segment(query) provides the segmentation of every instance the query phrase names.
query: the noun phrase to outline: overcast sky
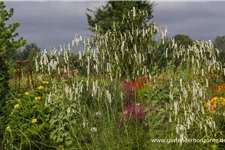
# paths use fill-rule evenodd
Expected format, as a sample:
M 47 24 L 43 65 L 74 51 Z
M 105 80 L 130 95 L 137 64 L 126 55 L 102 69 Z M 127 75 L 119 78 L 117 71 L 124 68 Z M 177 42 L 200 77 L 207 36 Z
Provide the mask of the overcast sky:
M 82 35 L 86 34 L 90 34 L 88 30 L 87 19 L 85 13 L 87 8 L 93 9 L 106 3 L 102 1 L 95 1 L 59 2 L 26 2 L 22 1 L 18 2 L 5 2 L 6 8 L 14 8 L 14 15 L 10 22 L 18 21 L 21 24 L 17 31 L 19 35 L 27 39 L 27 43 L 33 42 L 43 49 L 52 46 L 58 47 L 61 44 L 67 44 L 71 42 L 76 34 Z M 214 40 L 218 36 L 225 35 L 225 2 L 208 2 L 158 2 L 157 3 L 154 9 L 154 20 L 158 25 L 162 24 L 167 26 L 170 36 L 173 36 L 177 34 L 186 34 L 195 40 Z

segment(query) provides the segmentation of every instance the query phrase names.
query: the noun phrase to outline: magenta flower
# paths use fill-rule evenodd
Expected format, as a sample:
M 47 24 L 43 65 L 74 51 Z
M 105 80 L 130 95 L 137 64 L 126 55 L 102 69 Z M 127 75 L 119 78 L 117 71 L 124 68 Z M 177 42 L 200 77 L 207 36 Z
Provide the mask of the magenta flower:
M 149 111 L 148 106 L 147 104 L 137 103 L 139 104 L 130 104 L 126 106 L 124 106 L 123 111 L 124 112 L 126 112 L 126 117 L 129 117 L 125 119 L 128 120 L 129 119 L 134 120 L 138 122 L 138 124 L 140 124 L 146 115 Z

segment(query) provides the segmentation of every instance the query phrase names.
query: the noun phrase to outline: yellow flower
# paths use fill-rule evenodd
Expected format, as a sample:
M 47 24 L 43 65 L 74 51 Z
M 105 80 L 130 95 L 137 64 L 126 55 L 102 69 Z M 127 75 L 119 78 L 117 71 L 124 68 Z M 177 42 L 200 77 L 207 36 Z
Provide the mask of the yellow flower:
M 39 86 L 38 88 L 39 90 L 43 90 L 45 88 L 43 86 Z
M 18 99 L 16 100 L 19 102 L 22 100 Z
M 225 105 L 225 101 L 223 101 L 222 100 L 221 105 Z
M 36 104 L 34 107 L 33 105 L 33 108 L 37 108 Z
M 25 92 L 25 95 L 28 96 L 29 94 L 29 92 Z
M 213 104 L 213 109 L 216 108 L 217 104 L 216 106 L 216 103 Z
M 42 81 L 42 84 L 49 84 L 49 82 L 47 81 Z
M 212 98 L 211 101 L 212 102 L 214 102 L 219 98 L 216 96 Z
M 207 104 L 206 102 L 204 106 L 207 108 L 208 108 L 209 104 L 209 102 L 207 102 Z
M 6 129 L 6 131 L 11 132 L 11 130 L 10 126 L 7 126 Z
M 37 121 L 37 119 L 32 119 L 32 123 L 36 123 Z
M 40 98 L 42 97 L 38 96 L 34 98 L 36 99 L 34 100 L 40 101 L 42 99 Z
M 13 106 L 15 107 L 13 108 L 18 109 L 19 108 L 19 104 L 17 104 Z

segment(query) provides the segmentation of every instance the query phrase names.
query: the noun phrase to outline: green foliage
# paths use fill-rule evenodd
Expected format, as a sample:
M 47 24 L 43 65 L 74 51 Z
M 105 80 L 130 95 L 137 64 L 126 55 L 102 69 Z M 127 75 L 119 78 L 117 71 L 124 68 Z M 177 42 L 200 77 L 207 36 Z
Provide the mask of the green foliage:
M 13 55 L 15 54 L 15 50 L 16 50 L 20 47 L 24 45 L 26 42 L 27 41 L 22 38 L 17 39 L 19 40 L 15 40 L 15 36 L 16 38 L 18 35 L 18 33 L 14 33 L 19 26 L 20 25 L 18 22 L 12 23 L 14 24 L 8 24 L 7 26 L 6 21 L 7 21 L 13 16 L 14 10 L 11 8 L 9 11 L 5 10 L 5 7 L 4 2 L 1 1 L 0 4 L 0 19 L 1 17 L 0 24 L 0 55 L 1 57 L 5 57 L 9 58 Z
M 4 119 L 5 125 L 5 129 L 4 137 L 10 139 L 10 141 L 3 141 L 5 146 L 11 149 L 41 149 L 44 147 L 48 147 L 48 149 L 54 148 L 54 145 L 49 136 L 51 129 L 46 121 L 45 115 L 47 112 L 46 108 L 44 107 L 45 99 L 48 93 L 49 85 L 41 83 L 39 83 L 39 88 L 34 90 L 30 92 L 25 91 L 21 94 L 16 95 L 8 97 L 7 103 L 4 109 L 4 116 L 7 116 L 5 120 Z M 40 88 L 41 86 L 45 88 Z
M 223 66 L 225 66 L 225 36 L 217 36 L 213 43 L 214 43 L 215 47 L 220 51 L 220 56 L 219 54 L 218 60 L 222 62 Z
M 217 36 L 215 40 L 214 39 L 214 44 L 216 48 L 220 50 L 221 52 L 224 51 L 225 51 L 225 36 Z
M 105 128 L 112 123 L 117 123 L 116 115 L 117 117 L 122 106 L 122 102 L 119 88 L 113 83 L 107 84 L 98 80 L 91 79 L 87 81 L 79 77 L 77 77 L 72 79 L 69 85 L 63 77 L 60 85 L 57 80 L 53 80 L 54 86 L 50 95 L 49 96 L 45 106 L 48 110 L 49 114 L 46 114 L 47 119 L 46 121 L 50 123 L 50 127 L 52 128 L 52 132 L 50 134 L 50 138 L 55 141 L 58 147 L 65 147 L 63 148 L 75 147 L 80 149 L 84 148 L 88 144 L 92 144 L 95 136 L 92 132 L 95 132 L 95 128 L 99 132 Z M 109 100 L 107 94 L 111 95 Z M 108 89 L 109 94 L 104 90 Z M 75 90 L 75 94 L 70 93 Z M 94 88 L 97 91 L 93 92 Z
M 9 78 L 8 67 L 2 57 L 0 57 L 0 97 L 1 101 L 0 105 L 2 105 L 3 107 L 4 103 L 4 99 L 7 94 L 9 89 L 9 85 L 8 84 Z
M 86 14 L 90 28 L 91 31 L 96 32 L 94 29 L 96 25 L 101 27 L 102 29 L 99 33 L 105 34 L 108 30 L 112 32 L 114 29 L 113 30 L 114 22 L 120 23 L 117 25 L 121 28 L 117 29 L 117 31 L 124 32 L 127 30 L 131 32 L 132 28 L 131 24 L 129 24 L 131 18 L 127 18 L 126 15 L 129 11 L 131 16 L 131 12 L 130 12 L 134 7 L 139 10 L 145 12 L 146 12 L 146 14 L 139 17 L 137 22 L 135 23 L 140 29 L 145 28 L 149 25 L 148 24 L 149 20 L 153 18 L 153 3 L 149 3 L 151 2 L 144 0 L 142 1 L 108 1 L 105 6 L 98 8 L 94 11 L 89 9 L 86 9 L 90 12 L 94 14 L 94 17 L 87 13 Z M 125 25 L 128 24 L 130 25 Z
M 193 41 L 188 35 L 182 34 L 178 34 L 174 36 L 175 41 L 178 43 L 178 46 L 181 45 L 185 46 L 187 49 L 188 45 L 191 45 Z
M 4 99 L 9 89 L 8 82 L 10 77 L 9 76 L 9 61 L 11 57 L 15 54 L 16 49 L 17 49 L 25 44 L 27 42 L 22 38 L 15 40 L 15 39 L 18 35 L 18 33 L 14 33 L 17 28 L 18 26 L 19 28 L 19 23 L 16 22 L 12 24 L 7 24 L 6 21 L 7 21 L 12 17 L 14 12 L 12 8 L 9 11 L 5 10 L 5 6 L 3 1 L 0 1 L 0 82 L 0 95 L 1 103 L 0 105 L 4 106 Z M 1 115 L 1 111 L 0 113 Z
M 31 44 L 26 44 L 25 47 L 21 53 L 22 53 L 22 59 L 24 60 L 28 59 L 28 60 L 32 61 L 34 57 L 35 57 L 37 53 L 39 53 L 41 49 L 34 43 L 29 43 Z

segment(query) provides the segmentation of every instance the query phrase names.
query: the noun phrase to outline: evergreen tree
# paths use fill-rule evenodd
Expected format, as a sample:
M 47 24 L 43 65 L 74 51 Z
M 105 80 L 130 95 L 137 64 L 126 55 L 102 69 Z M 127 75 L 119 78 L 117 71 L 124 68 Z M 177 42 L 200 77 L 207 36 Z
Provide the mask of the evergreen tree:
M 101 33 L 105 34 L 108 30 L 112 31 L 113 30 L 114 22 L 121 22 L 119 25 L 121 33 L 127 30 L 131 31 L 132 30 L 132 26 L 131 24 L 127 25 L 126 23 L 128 23 L 127 13 L 133 9 L 134 6 L 136 10 L 147 12 L 146 13 L 145 15 L 141 15 L 138 19 L 139 24 L 138 25 L 141 30 L 144 26 L 146 28 L 149 24 L 150 19 L 154 18 L 153 17 L 152 12 L 153 14 L 153 4 L 148 1 L 144 0 L 145 1 L 108 1 L 105 6 L 98 8 L 94 11 L 90 9 L 86 9 L 90 12 L 94 14 L 93 18 L 90 14 L 86 13 L 86 14 L 90 28 L 90 29 L 93 33 L 95 30 L 95 26 L 97 25 L 101 27 Z

